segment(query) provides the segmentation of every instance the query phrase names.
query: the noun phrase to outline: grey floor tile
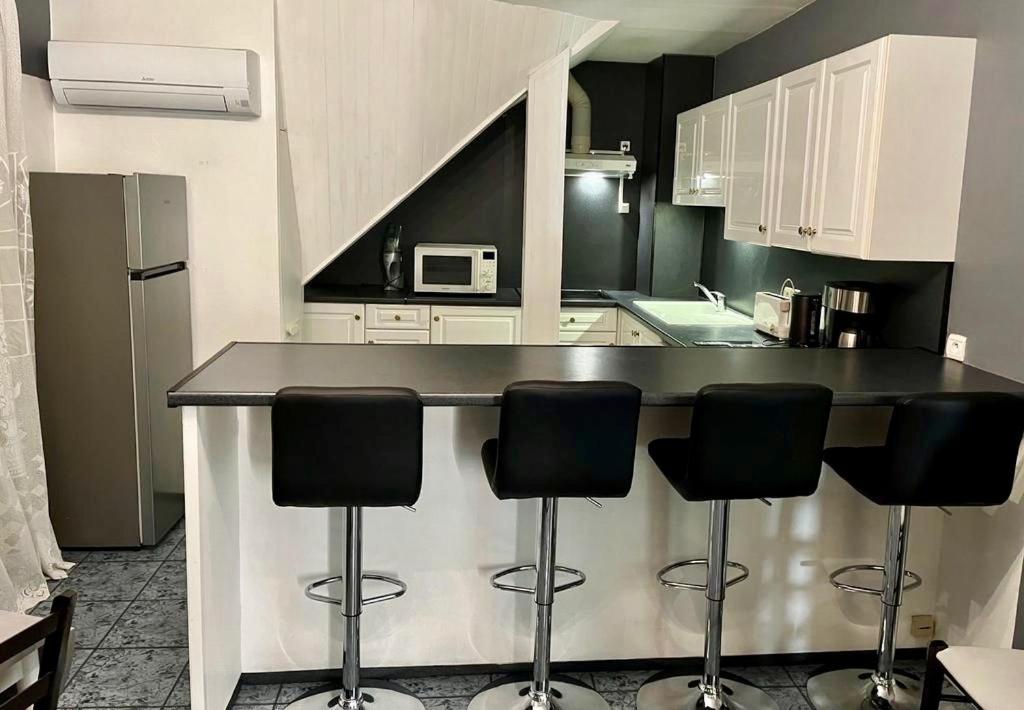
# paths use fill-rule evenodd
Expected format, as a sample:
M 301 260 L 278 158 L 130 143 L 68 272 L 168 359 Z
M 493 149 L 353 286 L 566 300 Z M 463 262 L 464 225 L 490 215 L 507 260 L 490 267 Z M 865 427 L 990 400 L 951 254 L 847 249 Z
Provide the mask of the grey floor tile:
M 288 683 L 281 685 L 276 700 L 276 705 L 284 705 L 293 701 L 309 691 L 328 687 L 328 684 L 321 682 L 304 682 L 302 683 Z
M 125 561 L 130 562 L 153 561 L 163 561 L 169 557 L 184 537 L 184 528 L 173 528 L 157 545 L 135 549 L 92 551 L 88 561 Z
M 783 666 L 750 666 L 748 667 L 725 667 L 724 672 L 730 673 L 747 682 L 757 687 L 763 688 L 770 687 L 780 687 L 793 686 L 794 682 Z
M 635 710 L 636 706 L 636 691 L 604 691 L 601 695 L 608 703 L 611 710 Z
M 186 543 L 184 537 L 174 549 L 168 559 L 185 561 L 186 557 Z
M 471 675 L 443 676 L 436 676 L 416 678 L 394 678 L 395 682 L 401 685 L 418 697 L 423 698 L 471 697 L 490 682 L 490 676 L 483 674 L 473 674 Z
M 423 698 L 421 699 L 426 710 L 466 710 L 472 697 L 461 697 L 459 698 Z
M 162 706 L 170 694 L 186 662 L 187 652 L 183 649 L 99 649 L 94 651 L 81 669 L 72 680 L 61 699 L 61 706 L 76 708 L 121 707 L 139 707 Z
M 61 550 L 61 555 L 66 562 L 76 563 L 81 562 L 88 558 L 91 554 L 91 550 Z
M 793 685 L 800 687 L 805 687 L 810 677 L 823 668 L 823 664 L 799 664 L 795 665 L 789 665 L 784 668 L 789 675 Z
M 767 687 L 763 690 L 778 704 L 779 710 L 813 710 L 808 700 L 800 690 L 794 687 Z
M 162 563 L 155 574 L 139 595 L 139 599 L 157 599 L 166 600 L 185 599 L 187 595 L 185 561 L 168 560 Z
M 124 562 L 96 562 L 91 559 L 78 565 L 72 570 L 64 588 L 73 589 L 77 592 L 79 601 L 131 601 L 138 595 L 159 567 L 157 562 L 132 563 Z
M 129 606 L 129 602 L 108 602 L 104 601 L 94 602 L 84 601 L 76 604 L 74 612 L 75 644 L 77 648 L 90 649 L 98 647 L 115 623 Z
M 169 600 L 161 601 L 137 600 L 131 604 L 114 626 L 102 644 L 104 648 L 155 648 L 178 647 L 187 648 L 188 643 L 187 626 L 187 604 L 185 600 Z
M 174 685 L 171 693 L 166 702 L 167 706 L 190 706 L 190 677 L 188 664 L 186 665 Z
M 654 671 L 627 671 L 623 672 L 597 672 L 593 673 L 594 688 L 602 693 L 609 691 L 636 691 L 650 677 L 654 675 Z
M 240 687 L 235 702 L 236 705 L 262 705 L 275 703 L 281 686 L 280 684 L 245 684 Z
M 241 705 L 236 703 L 230 706 L 231 709 L 238 708 L 243 708 L 246 710 L 273 710 L 276 706 L 273 704 Z

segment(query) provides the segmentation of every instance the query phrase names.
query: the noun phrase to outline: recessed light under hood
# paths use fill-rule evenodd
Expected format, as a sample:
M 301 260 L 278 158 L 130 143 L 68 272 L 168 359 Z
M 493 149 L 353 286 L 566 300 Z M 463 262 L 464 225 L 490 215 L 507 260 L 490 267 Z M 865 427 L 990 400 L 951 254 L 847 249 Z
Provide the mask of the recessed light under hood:
M 566 153 L 565 176 L 570 177 L 590 177 L 623 178 L 632 179 L 636 170 L 637 162 L 634 156 L 621 152 L 611 151 L 598 151 L 594 150 L 587 153 Z

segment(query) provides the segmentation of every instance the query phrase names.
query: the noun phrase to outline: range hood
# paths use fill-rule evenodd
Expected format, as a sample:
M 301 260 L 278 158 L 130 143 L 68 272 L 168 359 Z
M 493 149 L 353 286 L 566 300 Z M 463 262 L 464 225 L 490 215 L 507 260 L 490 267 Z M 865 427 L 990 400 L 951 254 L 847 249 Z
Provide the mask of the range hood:
M 632 179 L 636 170 L 637 164 L 635 157 L 621 152 L 609 151 L 591 151 L 587 153 L 566 153 L 565 173 L 566 177 L 590 177 L 623 178 Z

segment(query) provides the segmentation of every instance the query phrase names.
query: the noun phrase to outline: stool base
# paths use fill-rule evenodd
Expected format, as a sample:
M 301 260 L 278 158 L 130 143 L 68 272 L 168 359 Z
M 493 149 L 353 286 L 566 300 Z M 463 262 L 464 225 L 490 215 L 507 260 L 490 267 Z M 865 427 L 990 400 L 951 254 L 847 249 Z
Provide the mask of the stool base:
M 822 673 L 809 679 L 807 687 L 809 697 L 816 710 L 919 710 L 921 701 L 921 686 L 917 680 L 907 675 L 897 672 L 893 674 L 895 682 L 893 698 L 887 700 L 875 696 L 875 684 L 872 679 L 873 671 L 865 669 L 844 669 Z
M 674 676 L 648 682 L 640 688 L 637 697 L 637 710 L 678 710 L 682 709 L 713 710 L 779 710 L 778 704 L 762 690 L 744 683 L 727 678 L 722 678 L 723 702 L 720 708 L 714 708 L 704 704 L 700 685 L 701 677 L 694 675 Z
M 424 710 L 424 705 L 419 699 L 410 694 L 396 689 L 367 686 L 361 686 L 363 698 L 362 707 L 366 710 Z M 299 698 L 286 706 L 287 710 L 346 710 L 338 699 L 341 692 L 340 688 L 332 690 L 319 692 Z
M 533 683 L 529 680 L 509 680 L 481 691 L 470 701 L 469 710 L 609 710 L 609 704 L 599 693 L 583 685 L 555 680 L 551 681 L 553 701 L 550 705 L 532 702 L 528 693 Z

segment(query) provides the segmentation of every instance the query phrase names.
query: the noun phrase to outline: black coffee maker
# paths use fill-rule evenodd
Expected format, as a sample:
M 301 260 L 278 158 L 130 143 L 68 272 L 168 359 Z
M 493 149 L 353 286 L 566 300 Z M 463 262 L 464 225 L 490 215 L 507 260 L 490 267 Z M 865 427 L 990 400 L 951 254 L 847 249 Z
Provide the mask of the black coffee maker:
M 823 296 L 824 318 L 822 345 L 826 347 L 841 348 L 862 348 L 877 347 L 881 345 L 880 331 L 881 325 L 882 296 L 881 289 L 877 284 L 857 281 L 834 281 L 826 283 Z

